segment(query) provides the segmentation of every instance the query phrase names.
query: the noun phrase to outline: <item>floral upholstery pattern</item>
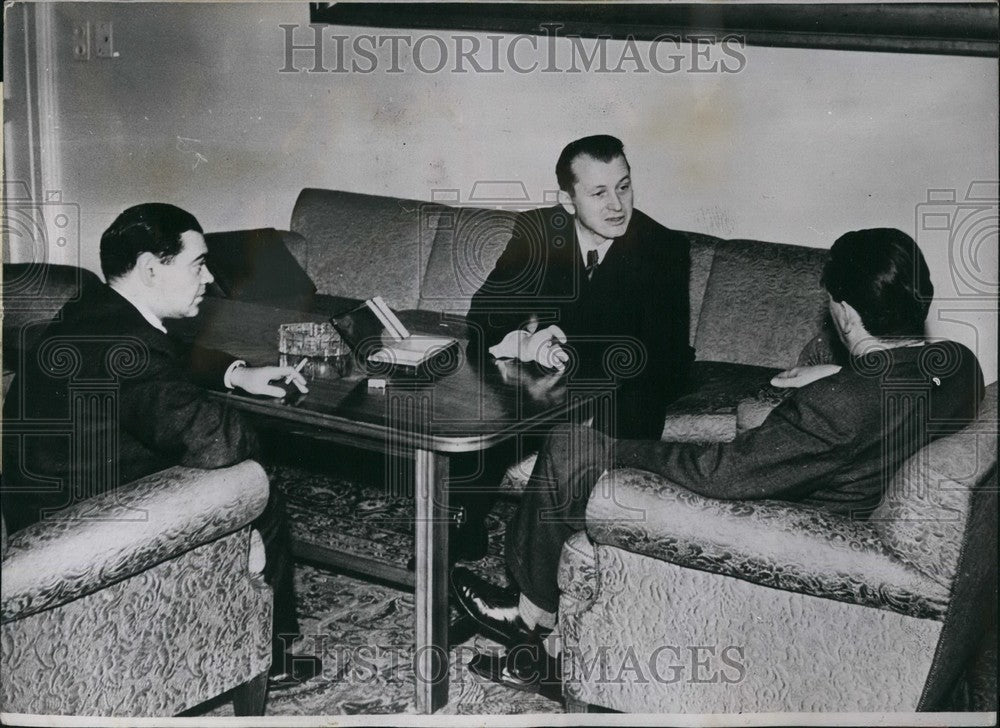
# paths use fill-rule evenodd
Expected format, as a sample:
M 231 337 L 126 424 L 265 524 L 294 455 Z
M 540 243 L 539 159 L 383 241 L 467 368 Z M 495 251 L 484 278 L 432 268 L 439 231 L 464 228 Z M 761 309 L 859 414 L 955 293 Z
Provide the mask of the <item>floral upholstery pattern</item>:
M 229 468 L 207 471 L 178 466 L 156 473 L 116 491 L 84 501 L 58 513 L 53 520 L 37 523 L 10 536 L 4 558 L 2 618 L 4 622 L 48 609 L 98 590 L 173 557 L 201 543 L 209 542 L 249 522 L 263 510 L 268 498 L 267 480 L 260 466 L 250 460 Z
M 900 560 L 911 565 L 942 586 L 948 587 L 954 579 L 963 541 L 962 536 L 970 517 L 973 491 L 993 472 L 995 477 L 997 461 L 997 384 L 993 383 L 986 389 L 977 420 L 959 433 L 932 442 L 908 461 L 894 477 L 882 503 L 871 516 L 870 522 L 885 544 Z
M 894 557 L 869 524 L 794 504 L 775 501 L 724 501 L 701 497 L 648 472 L 631 469 L 617 469 L 601 478 L 587 507 L 587 531 L 592 540 L 687 567 L 709 571 L 779 589 L 894 611 L 919 618 L 942 618 L 947 603 L 948 591 Z
M 648 557 L 614 546 L 594 545 L 592 600 L 580 601 L 577 581 L 590 571 L 585 549 L 565 547 L 561 574 L 560 627 L 564 643 L 563 664 L 565 693 L 576 700 L 630 713 L 844 712 L 915 711 L 942 626 L 938 621 L 773 588 Z
M 202 545 L 130 578 L 60 606 L 2 624 L 3 684 L 3 710 L 9 712 L 61 715 L 172 716 L 226 691 L 267 670 L 270 662 L 271 594 L 261 575 L 247 572 L 248 526 L 234 533 Z
M 996 609 L 996 383 L 987 388 L 976 423 L 926 446 L 904 464 L 870 521 L 854 521 L 816 509 L 775 501 L 716 501 L 680 489 L 655 474 L 624 469 L 605 474 L 588 503 L 588 529 L 567 541 L 560 564 L 560 623 L 569 667 L 565 692 L 576 700 L 631 712 L 870 711 L 939 709 L 972 658 L 985 653 L 979 611 Z M 681 670 L 679 679 L 636 679 L 631 666 L 656 666 L 658 658 L 697 645 L 736 649 L 735 679 L 699 680 L 692 662 L 666 666 Z M 821 343 L 807 348 L 800 363 L 821 363 L 828 354 Z M 719 668 L 718 653 L 709 656 Z
M 10 535 L 3 554 L 3 583 L 0 658 L 2 662 L 2 708 L 5 712 L 66 715 L 161 716 L 176 714 L 246 682 L 268 669 L 271 655 L 271 591 L 260 572 L 262 561 L 254 556 L 249 522 L 263 511 L 268 495 L 267 478 L 258 464 L 249 462 L 211 472 L 177 467 L 146 477 L 116 492 L 84 501 L 60 513 L 60 518 L 39 523 Z

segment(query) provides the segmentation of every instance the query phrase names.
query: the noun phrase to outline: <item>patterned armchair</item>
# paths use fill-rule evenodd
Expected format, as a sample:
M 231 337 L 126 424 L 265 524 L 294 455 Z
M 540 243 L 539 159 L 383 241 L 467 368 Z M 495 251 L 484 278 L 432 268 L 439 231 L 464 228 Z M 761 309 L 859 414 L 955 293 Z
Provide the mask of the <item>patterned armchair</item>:
M 175 467 L 141 479 L 117 491 L 84 501 L 60 513 L 61 519 L 37 523 L 4 538 L 2 561 L 2 611 L 0 619 L 3 713 L 122 716 L 166 716 L 179 713 L 234 688 L 236 714 L 262 714 L 271 650 L 271 589 L 262 581 L 263 545 L 248 524 L 262 511 L 268 499 L 268 481 L 260 465 L 247 461 L 229 468 L 209 471 Z
M 988 386 L 978 420 L 960 432 L 929 444 L 910 459 L 895 476 L 882 503 L 869 521 L 855 521 L 811 508 L 776 501 L 734 502 L 702 498 L 647 472 L 623 469 L 606 473 L 588 504 L 587 529 L 566 542 L 560 565 L 560 623 L 564 639 L 565 691 L 571 710 L 594 704 L 621 711 L 647 713 L 792 712 L 835 711 L 870 712 L 944 709 L 966 667 L 988 649 L 984 623 L 996 609 L 997 547 L 997 384 Z

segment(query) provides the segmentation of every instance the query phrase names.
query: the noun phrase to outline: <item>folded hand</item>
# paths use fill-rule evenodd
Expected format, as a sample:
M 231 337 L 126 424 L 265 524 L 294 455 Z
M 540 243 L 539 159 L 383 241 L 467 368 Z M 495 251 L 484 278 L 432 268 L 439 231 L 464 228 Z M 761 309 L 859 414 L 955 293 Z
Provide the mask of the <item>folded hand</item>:
M 560 345 L 568 340 L 565 334 L 557 325 L 550 325 L 529 335 L 522 341 L 518 357 L 522 361 L 527 362 L 534 361 L 544 367 L 559 370 L 564 369 L 569 358 L 569 353 Z

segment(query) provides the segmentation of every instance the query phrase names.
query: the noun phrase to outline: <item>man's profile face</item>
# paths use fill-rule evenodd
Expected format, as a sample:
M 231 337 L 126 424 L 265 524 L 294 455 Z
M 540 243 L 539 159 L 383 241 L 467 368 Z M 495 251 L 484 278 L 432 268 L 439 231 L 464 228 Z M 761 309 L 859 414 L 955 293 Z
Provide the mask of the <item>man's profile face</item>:
M 618 156 L 607 162 L 603 162 L 583 153 L 572 161 L 570 168 L 574 176 L 573 190 L 568 196 L 568 202 L 564 200 L 564 207 L 575 216 L 577 223 L 584 228 L 605 239 L 617 238 L 624 234 L 629 224 L 633 210 L 633 195 L 629 166 L 624 156 Z
M 155 303 L 158 315 L 163 319 L 193 317 L 197 315 L 207 284 L 214 280 L 205 263 L 207 249 L 203 235 L 195 231 L 184 231 L 180 237 L 182 248 L 169 262 L 157 261 L 155 283 Z

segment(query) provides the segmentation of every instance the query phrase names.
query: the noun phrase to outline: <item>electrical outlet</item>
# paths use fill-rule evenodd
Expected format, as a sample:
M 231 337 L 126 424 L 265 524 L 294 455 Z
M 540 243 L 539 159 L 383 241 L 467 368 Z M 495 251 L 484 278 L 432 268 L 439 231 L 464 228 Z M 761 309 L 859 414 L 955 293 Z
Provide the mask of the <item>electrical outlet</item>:
M 90 21 L 86 21 L 73 26 L 73 56 L 75 60 L 84 61 L 89 61 L 91 52 L 90 45 Z
M 115 56 L 113 48 L 113 27 L 111 21 L 95 22 L 95 49 L 97 57 L 104 58 L 111 58 Z

